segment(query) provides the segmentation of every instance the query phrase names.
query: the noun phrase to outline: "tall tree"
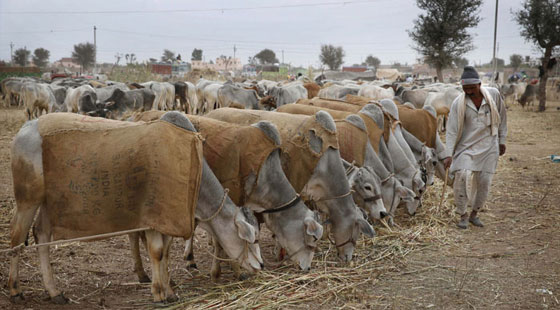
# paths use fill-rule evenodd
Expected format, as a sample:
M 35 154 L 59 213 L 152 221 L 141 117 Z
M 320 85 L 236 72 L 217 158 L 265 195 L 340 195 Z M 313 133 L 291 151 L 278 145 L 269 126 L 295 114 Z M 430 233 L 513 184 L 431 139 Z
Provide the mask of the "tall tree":
M 368 55 L 365 60 L 365 63 L 369 66 L 373 67 L 378 68 L 381 62 L 378 58 L 371 55 Z
M 467 59 L 463 57 L 461 57 L 454 59 L 454 63 L 457 68 L 463 68 L 469 64 L 468 59 Z
M 72 52 L 72 56 L 73 60 L 82 66 L 82 70 L 86 70 L 90 67 L 94 65 L 95 59 L 95 46 L 91 43 L 87 42 L 85 43 L 81 43 L 74 46 L 74 51 Z
M 414 20 L 414 29 L 406 31 L 416 44 L 412 47 L 423 57 L 425 62 L 435 67 L 439 81 L 443 81 L 442 70 L 452 64 L 453 60 L 459 58 L 466 53 L 473 49 L 472 41 L 472 37 L 467 31 L 468 28 L 474 27 L 479 23 L 480 19 L 478 10 L 483 0 L 417 0 L 417 6 L 426 12 L 418 16 L 418 19 Z
M 560 0 L 525 0 L 522 5 L 522 9 L 518 11 L 514 12 L 514 18 L 521 27 L 521 34 L 527 42 L 532 42 L 544 50 L 544 54 L 542 60 L 542 73 L 539 84 L 539 111 L 544 111 L 546 103 L 546 85 L 548 77 L 548 72 L 552 67 L 550 65 L 552 52 L 554 48 L 560 45 Z
M 521 55 L 517 54 L 511 54 L 509 60 L 510 58 L 510 65 L 514 70 L 515 73 L 523 62 L 523 58 Z
M 18 48 L 14 53 L 14 62 L 22 67 L 27 65 L 29 59 L 30 53 L 30 51 L 25 48 Z
M 199 61 L 202 60 L 203 51 L 204 50 L 195 48 L 192 53 L 192 55 L 191 60 L 195 60 Z
M 43 68 L 48 64 L 48 60 L 50 55 L 49 51 L 43 48 L 38 48 L 34 50 L 34 52 L 32 58 L 33 63 L 38 67 Z
M 336 70 L 343 64 L 343 60 L 345 53 L 341 46 L 337 47 L 330 45 L 321 45 L 321 52 L 319 57 L 321 62 L 322 63 L 328 66 L 330 70 Z
M 279 61 L 276 57 L 275 52 L 269 49 L 263 49 L 253 57 L 257 59 L 258 59 L 261 64 L 271 64 L 278 63 Z
M 165 48 L 162 56 L 161 59 L 162 62 L 173 62 L 175 59 L 175 53 L 170 50 L 166 49 Z

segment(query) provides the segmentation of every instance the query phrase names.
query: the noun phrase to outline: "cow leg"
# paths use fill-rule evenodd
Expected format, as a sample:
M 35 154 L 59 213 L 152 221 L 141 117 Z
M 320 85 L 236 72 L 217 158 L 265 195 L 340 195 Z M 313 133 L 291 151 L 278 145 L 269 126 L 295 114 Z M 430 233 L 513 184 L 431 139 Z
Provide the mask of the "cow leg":
M 16 208 L 15 214 L 11 222 L 11 247 L 17 246 L 25 242 L 30 228 L 33 222 L 33 219 L 39 204 L 38 204 L 31 208 L 27 209 L 25 207 L 21 208 L 23 204 L 18 201 L 18 205 Z M 19 265 L 20 251 L 16 251 L 11 254 L 11 258 L 8 285 L 11 301 L 17 303 L 23 301 L 23 297 L 22 290 L 19 284 Z
M 194 227 L 192 237 L 185 241 L 184 259 L 186 260 L 187 264 L 187 268 L 193 268 L 197 269 L 197 267 L 196 262 L 195 262 L 193 253 L 194 247 L 194 233 L 196 229 L 197 225 L 196 221 L 195 220 L 195 225 Z
M 219 278 L 221 274 L 220 255 L 223 251 L 217 240 L 213 238 L 214 252 L 214 257 L 212 262 L 211 273 L 211 277 L 212 281 L 216 282 L 218 278 Z
M 132 257 L 134 261 L 134 271 L 136 274 L 140 283 L 147 283 L 151 282 L 150 278 L 145 272 L 142 262 L 140 252 L 140 244 L 139 246 L 140 233 L 132 233 L 128 235 L 130 243 Z
M 194 245 L 194 237 L 191 237 L 191 238 L 185 241 L 184 259 L 185 259 L 187 264 L 187 268 L 192 268 L 197 269 L 197 267 L 196 263 L 194 259 L 193 251 Z
M 58 304 L 65 304 L 69 301 L 56 287 L 49 255 L 49 246 L 42 246 L 38 248 L 41 273 L 42 273 L 43 283 L 53 303 Z M 37 244 L 46 243 L 51 241 L 52 227 L 47 215 L 44 209 L 40 209 L 37 223 L 34 228 L 34 236 Z
M 172 301 L 177 297 L 173 295 L 173 291 L 169 285 L 168 271 L 163 269 L 166 267 L 165 258 L 166 251 L 171 241 L 171 237 L 164 236 L 160 233 L 153 230 L 147 230 L 146 235 L 149 255 L 152 266 L 152 283 L 151 290 L 155 302 Z
M 172 236 L 163 235 L 163 242 L 164 246 L 161 267 L 162 280 L 164 285 L 166 297 L 166 302 L 174 302 L 178 300 L 178 299 L 173 290 L 171 286 L 176 284 L 170 279 L 169 272 L 169 253 L 172 242 Z

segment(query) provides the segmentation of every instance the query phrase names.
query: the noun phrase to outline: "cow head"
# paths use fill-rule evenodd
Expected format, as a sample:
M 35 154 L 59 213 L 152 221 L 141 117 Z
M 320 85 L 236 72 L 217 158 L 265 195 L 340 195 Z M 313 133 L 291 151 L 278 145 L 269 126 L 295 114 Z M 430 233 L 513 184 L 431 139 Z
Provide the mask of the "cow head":
M 276 108 L 276 101 L 274 97 L 270 95 L 269 95 L 260 99 L 259 105 L 263 107 L 268 110 L 270 110 Z
M 122 101 L 122 99 L 125 95 L 125 92 L 122 90 L 118 88 L 116 88 L 113 92 L 111 96 L 107 99 L 106 98 L 105 103 L 110 103 L 110 102 L 114 103 Z
M 332 231 L 338 252 L 339 258 L 344 261 L 351 261 L 354 249 L 359 236 L 360 232 L 369 237 L 373 237 L 375 233 L 370 224 L 364 219 L 362 214 L 355 204 L 351 195 L 350 189 L 340 155 L 339 150 L 331 147 L 323 148 L 323 139 L 310 130 L 308 138 L 309 149 L 321 156 L 315 168 L 311 177 L 302 191 L 315 202 L 319 211 L 328 215 L 330 224 L 332 222 Z M 336 132 L 336 127 L 333 118 L 326 112 L 320 111 L 315 114 L 316 121 L 326 130 L 332 132 Z
M 323 231 L 322 225 L 315 219 L 315 215 L 310 211 L 299 197 L 287 178 L 283 171 L 280 156 L 280 148 L 273 150 L 261 166 L 258 175 L 251 174 L 247 179 L 245 185 L 245 191 L 247 198 L 245 205 L 256 210 L 264 211 L 264 218 L 267 225 L 274 234 L 277 241 L 282 248 L 286 250 L 291 260 L 299 265 L 302 270 L 309 270 L 316 246 L 316 242 L 321 238 Z M 281 138 L 275 126 L 271 122 L 261 121 L 251 126 L 258 128 L 274 142 L 276 146 L 280 147 Z M 285 206 L 289 208 L 277 212 L 265 211 L 263 207 L 269 210 L 277 210 Z
M 357 167 L 343 160 L 344 167 L 348 171 L 348 181 L 350 186 L 354 192 L 353 195 L 354 200 L 359 207 L 363 210 L 371 217 L 376 219 L 380 219 L 386 216 L 387 214 L 382 198 L 381 185 L 381 180 L 369 167 Z

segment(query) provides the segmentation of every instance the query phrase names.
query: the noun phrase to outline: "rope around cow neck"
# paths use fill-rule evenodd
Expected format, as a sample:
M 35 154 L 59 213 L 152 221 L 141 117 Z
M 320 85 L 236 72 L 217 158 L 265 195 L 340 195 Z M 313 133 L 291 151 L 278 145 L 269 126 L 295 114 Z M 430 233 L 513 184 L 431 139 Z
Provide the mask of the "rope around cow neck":
M 226 200 L 229 190 L 230 189 L 226 188 L 224 190 L 224 194 L 220 205 L 218 209 L 213 215 L 206 219 L 199 219 L 199 221 L 204 222 L 206 222 L 210 221 L 216 217 L 221 211 L 222 210 Z

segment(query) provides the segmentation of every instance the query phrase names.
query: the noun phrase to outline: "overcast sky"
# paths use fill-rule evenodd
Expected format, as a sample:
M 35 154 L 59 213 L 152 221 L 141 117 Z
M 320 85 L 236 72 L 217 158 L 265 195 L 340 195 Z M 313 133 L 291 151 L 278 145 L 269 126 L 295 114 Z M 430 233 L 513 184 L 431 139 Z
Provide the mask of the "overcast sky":
M 50 62 L 55 61 L 63 57 L 70 57 L 74 44 L 93 41 L 93 26 L 97 26 L 98 62 L 115 62 L 115 54 L 135 53 L 139 61 L 161 57 L 164 48 L 181 54 L 183 60 L 190 60 L 193 48 L 201 48 L 206 62 L 221 55 L 232 56 L 234 44 L 237 49 L 236 55 L 243 63 L 264 48 L 269 48 L 275 51 L 280 62 L 284 50 L 284 61 L 293 65 L 319 66 L 318 56 L 321 44 L 342 45 L 346 53 L 345 65 L 360 63 L 370 54 L 379 58 L 383 64 L 400 63 L 415 63 L 418 56 L 411 47 L 412 42 L 405 30 L 413 28 L 413 22 L 421 12 L 412 0 L 337 0 L 314 0 L 292 1 L 283 0 L 235 1 L 216 0 L 196 1 L 156 0 L 97 0 L 93 1 L 63 0 L 0 0 L 0 59 L 10 60 L 10 42 L 14 43 L 14 50 L 25 46 L 32 51 L 40 46 L 51 51 Z M 509 63 L 509 56 L 514 53 L 535 56 L 540 53 L 531 44 L 525 43 L 519 34 L 520 30 L 512 17 L 511 11 L 520 9 L 521 0 L 500 0 L 498 16 L 498 57 Z M 474 37 L 475 49 L 465 56 L 472 63 L 489 62 L 492 56 L 495 0 L 485 0 L 480 11 L 482 20 L 477 27 L 470 30 Z

